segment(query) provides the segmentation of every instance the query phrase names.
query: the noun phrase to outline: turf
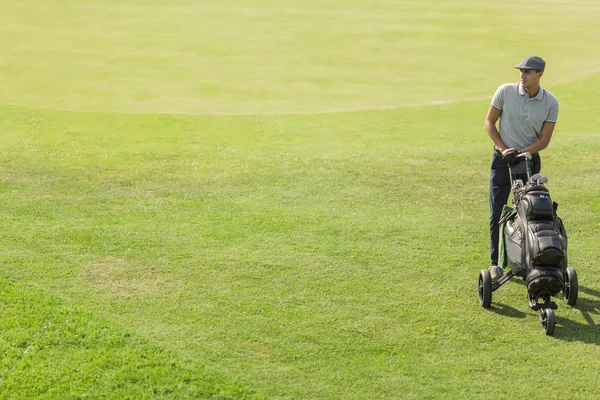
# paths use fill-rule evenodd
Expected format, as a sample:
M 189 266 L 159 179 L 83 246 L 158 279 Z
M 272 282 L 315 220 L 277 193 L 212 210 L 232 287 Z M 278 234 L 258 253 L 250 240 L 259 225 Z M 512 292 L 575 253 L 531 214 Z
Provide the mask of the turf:
M 3 356 L 0 365 L 1 387 L 0 396 L 7 398 L 149 398 L 255 398 L 254 394 L 240 385 L 229 384 L 196 360 L 183 357 L 131 334 L 129 330 L 99 317 L 70 302 L 63 301 L 33 285 L 26 285 L 4 277 L 0 281 L 2 289 L 1 296 L 2 308 L 0 351 Z
M 540 38 L 499 25 L 525 3 L 512 1 L 496 6 L 440 3 L 437 12 L 411 3 L 379 2 L 374 4 L 330 2 L 277 5 L 266 2 L 227 3 L 115 3 L 103 2 L 11 5 L 2 17 L 0 80 L 5 104 L 0 106 L 0 300 L 1 352 L 0 393 L 3 397 L 178 398 L 594 398 L 600 386 L 595 366 L 599 350 L 600 282 L 594 274 L 597 262 L 599 192 L 597 92 L 590 89 L 600 85 L 592 24 L 600 9 L 592 2 L 574 1 L 567 7 L 545 0 L 537 17 L 556 28 Z M 574 310 L 560 300 L 555 337 L 544 337 L 536 313 L 528 308 L 523 284 L 514 280 L 495 293 L 491 311 L 479 307 L 476 289 L 478 271 L 487 265 L 487 183 L 492 144 L 482 128 L 492 91 L 502 82 L 517 79 L 512 66 L 529 52 L 541 52 L 549 61 L 544 81 L 561 102 L 560 120 L 550 148 L 543 152 L 543 169 L 569 234 L 569 260 L 579 273 L 580 301 Z M 490 67 L 473 68 L 472 60 L 489 59 Z M 415 34 L 414 41 L 396 34 L 400 29 Z M 278 40 L 297 38 L 280 47 Z M 331 56 L 334 48 L 347 59 Z
M 510 68 L 529 53 L 543 54 L 550 66 L 544 79 L 547 85 L 570 80 L 598 70 L 599 61 L 597 28 L 598 6 L 594 0 L 559 1 L 547 0 L 526 1 L 511 0 L 492 5 L 475 0 L 448 1 L 436 0 L 419 5 L 412 1 L 374 1 L 310 0 L 278 2 L 266 0 L 206 1 L 181 0 L 165 2 L 98 0 L 94 1 L 32 0 L 3 7 L 0 19 L 2 25 L 0 79 L 3 84 L 0 102 L 48 108 L 119 112 L 232 113 L 313 112 L 317 111 L 393 107 L 491 97 L 492 85 L 516 79 Z

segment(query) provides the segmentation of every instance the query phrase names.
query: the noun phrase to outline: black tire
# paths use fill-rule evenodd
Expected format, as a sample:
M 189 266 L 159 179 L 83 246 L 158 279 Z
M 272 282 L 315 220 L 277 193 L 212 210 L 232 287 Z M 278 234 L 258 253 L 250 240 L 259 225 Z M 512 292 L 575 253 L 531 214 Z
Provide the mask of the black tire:
M 491 304 L 492 298 L 492 282 L 490 272 L 486 269 L 480 271 L 478 283 L 478 293 L 479 297 L 480 305 L 485 308 L 489 308 Z
M 550 308 L 544 308 L 540 310 L 540 320 L 544 333 L 549 336 L 553 335 L 555 328 L 555 324 L 556 322 L 555 317 L 554 310 Z
M 568 266 L 564 274 L 564 280 L 563 297 L 566 303 L 570 306 L 575 306 L 578 298 L 578 280 L 576 270 Z

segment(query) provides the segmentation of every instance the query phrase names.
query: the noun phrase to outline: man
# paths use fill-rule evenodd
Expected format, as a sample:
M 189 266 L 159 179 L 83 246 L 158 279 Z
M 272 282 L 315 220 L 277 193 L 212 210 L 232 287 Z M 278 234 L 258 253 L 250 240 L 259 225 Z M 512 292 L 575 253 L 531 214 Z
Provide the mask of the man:
M 494 282 L 505 273 L 498 265 L 499 241 L 499 221 L 503 207 L 507 202 L 511 190 L 508 166 L 505 161 L 519 153 L 529 152 L 533 155 L 531 169 L 532 174 L 539 173 L 541 168 L 539 152 L 547 147 L 551 139 L 558 116 L 558 102 L 556 97 L 539 85 L 545 68 L 545 60 L 536 56 L 528 56 L 514 68 L 520 69 L 520 83 L 502 84 L 494 94 L 485 122 L 485 130 L 494 143 L 494 152 L 491 166 L 489 203 L 490 207 L 490 247 L 491 265 L 489 269 Z M 498 129 L 495 125 L 499 119 Z

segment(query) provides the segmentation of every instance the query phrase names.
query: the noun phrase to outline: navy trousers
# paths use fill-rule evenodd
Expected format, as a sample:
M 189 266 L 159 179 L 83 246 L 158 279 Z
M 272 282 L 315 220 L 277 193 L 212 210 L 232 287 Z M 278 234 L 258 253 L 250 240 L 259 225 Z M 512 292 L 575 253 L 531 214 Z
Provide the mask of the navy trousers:
M 489 194 L 490 216 L 490 255 L 492 265 L 498 265 L 499 247 L 499 222 L 504 205 L 506 205 L 511 191 L 510 176 L 509 170 L 507 164 L 502 160 L 502 156 L 500 152 L 495 150 L 493 155 L 490 176 L 490 190 Z M 540 172 L 541 168 L 541 162 L 539 154 L 534 154 L 532 158 L 530 167 L 532 175 Z

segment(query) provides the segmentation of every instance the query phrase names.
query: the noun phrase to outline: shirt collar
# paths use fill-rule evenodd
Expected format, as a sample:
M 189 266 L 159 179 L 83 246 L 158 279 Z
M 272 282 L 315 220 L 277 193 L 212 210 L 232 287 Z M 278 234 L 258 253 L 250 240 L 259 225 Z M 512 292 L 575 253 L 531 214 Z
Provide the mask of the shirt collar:
M 535 99 L 541 101 L 543 98 L 545 90 L 540 86 L 539 90 L 537 94 L 533 99 Z M 527 94 L 527 93 L 524 89 L 521 83 L 519 83 L 518 86 L 518 94 L 522 96 L 528 95 Z

